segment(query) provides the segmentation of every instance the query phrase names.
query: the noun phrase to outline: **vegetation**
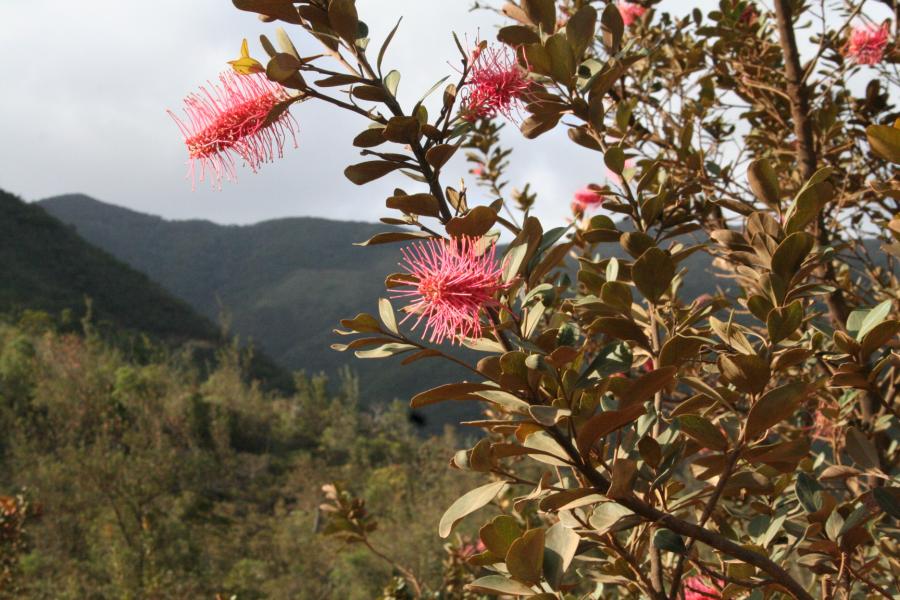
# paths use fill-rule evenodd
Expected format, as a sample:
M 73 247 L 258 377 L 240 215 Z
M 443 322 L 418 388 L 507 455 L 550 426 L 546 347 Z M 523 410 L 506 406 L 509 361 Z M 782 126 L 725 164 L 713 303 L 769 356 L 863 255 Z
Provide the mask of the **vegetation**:
M 900 372 L 897 367 L 898 304 L 900 120 L 891 103 L 898 89 L 896 23 L 878 23 L 872 15 L 885 4 L 896 22 L 898 2 L 774 0 L 769 8 L 744 0 L 720 0 L 716 10 L 679 16 L 653 10 L 654 2 L 559 0 L 476 3 L 508 18 L 496 41 L 462 46 L 455 84 L 434 76 L 443 92 L 435 103 L 404 106 L 396 96 L 402 74 L 390 69 L 391 41 L 403 31 L 373 32 L 362 19 L 354 0 L 233 0 L 236 7 L 288 26 L 304 43 L 295 45 L 284 30 L 260 39 L 265 62 L 252 58 L 245 43 L 233 69 L 251 79 L 282 83 L 288 96 L 267 114 L 228 104 L 185 134 L 188 154 L 197 166 L 239 157 L 253 166 L 273 155 L 271 127 L 307 102 L 323 102 L 363 122 L 354 142 L 365 158 L 344 174 L 358 186 L 401 172 L 411 178 L 386 199 L 384 223 L 410 226 L 370 237 L 366 245 L 408 243 L 396 253 L 403 272 L 385 272 L 387 295 L 371 311 L 342 320 L 345 352 L 398 365 L 447 361 L 468 369 L 467 379 L 423 391 L 412 399 L 413 408 L 464 400 L 485 406 L 484 438 L 452 458 L 458 470 L 481 473 L 482 484 L 452 501 L 437 526 L 441 538 L 488 504 L 504 512 L 480 523 L 481 551 L 466 562 L 490 570 L 466 586 L 467 592 L 551 600 L 586 598 L 891 598 L 900 594 Z M 507 192 L 503 173 L 511 155 L 500 146 L 495 119 L 516 121 L 525 138 L 534 139 L 557 127 L 610 174 L 604 183 L 586 182 L 573 203 L 569 225 L 547 228 L 529 210 L 540 198 L 527 191 Z M 357 501 L 329 487 L 329 532 L 364 546 L 370 529 Z M 714 257 L 716 276 L 731 283 L 731 291 L 695 298 L 683 285 L 689 257 L 702 251 Z M 440 170 L 465 145 L 480 189 L 448 186 Z M 401 571 L 414 596 L 428 596 L 413 574 Z M 494 263 L 501 229 L 513 240 Z M 397 325 L 406 315 L 423 327 L 412 333 Z M 482 353 L 477 363 L 458 353 L 459 344 Z M 307 41 L 322 44 L 321 52 L 301 57 Z M 566 269 L 567 255 L 579 262 L 575 278 Z M 806 53 L 797 45 L 799 35 L 810 35 Z M 199 147 L 197 138 L 230 141 Z M 874 251 L 863 242 L 874 235 L 881 242 Z
M 89 327 L 86 335 L 55 332 L 33 316 L 24 324 L 0 323 L 0 598 L 227 598 L 318 599 L 327 597 L 372 600 L 391 582 L 392 565 L 363 550 L 339 553 L 343 544 L 315 533 L 325 525 L 318 514 L 324 482 L 343 481 L 348 489 L 368 497 L 368 509 L 380 525 L 370 538 L 373 548 L 389 548 L 393 557 L 414 569 L 420 579 L 438 589 L 443 581 L 443 546 L 432 534 L 445 498 L 459 494 L 467 483 L 448 473 L 445 459 L 458 443 L 451 433 L 425 440 L 414 434 L 402 407 L 394 406 L 378 412 L 360 411 L 357 381 L 348 374 L 331 383 L 323 377 L 297 376 L 297 392 L 290 396 L 272 395 L 244 382 L 241 353 L 234 349 L 223 350 L 217 368 L 206 377 L 176 354 L 157 353 L 158 359 L 136 361 L 106 343 Z
M 229 343 L 211 320 L 200 315 L 184 302 L 176 298 L 144 274 L 85 241 L 74 231 L 36 205 L 23 203 L 18 197 L 0 190 L 0 262 L 3 266 L 3 276 L 0 280 L 0 312 L 27 316 L 34 311 L 41 311 L 58 326 L 78 331 L 82 317 L 89 316 L 94 329 L 103 333 L 107 339 L 137 352 L 152 352 L 156 343 L 163 342 L 173 346 L 190 347 L 199 366 L 214 361 L 216 350 Z M 288 391 L 292 384 L 290 375 L 260 352 L 253 352 L 248 373 L 268 386 Z

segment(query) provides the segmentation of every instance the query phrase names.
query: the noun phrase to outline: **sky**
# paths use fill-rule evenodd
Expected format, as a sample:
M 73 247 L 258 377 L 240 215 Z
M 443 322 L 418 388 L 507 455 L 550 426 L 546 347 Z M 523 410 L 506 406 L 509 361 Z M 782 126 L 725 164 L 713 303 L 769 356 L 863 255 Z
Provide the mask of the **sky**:
M 228 0 L 90 0 L 0 0 L 0 54 L 5 65 L 0 103 L 0 187 L 31 201 L 66 193 L 84 193 L 105 202 L 172 219 L 205 219 L 224 224 L 244 224 L 288 216 L 313 216 L 344 220 L 373 221 L 387 213 L 383 201 L 397 185 L 411 191 L 418 185 L 398 173 L 359 188 L 342 176 L 345 166 L 363 160 L 350 141 L 368 122 L 362 117 L 314 101 L 296 105 L 292 111 L 299 125 L 298 149 L 287 149 L 285 158 L 266 165 L 257 174 L 239 167 L 237 183 L 224 182 L 221 192 L 201 183 L 194 192 L 186 178 L 186 152 L 177 128 L 165 111 L 170 108 L 179 112 L 183 97 L 227 67 L 226 61 L 237 57 L 242 38 L 249 38 L 253 56 L 265 57 L 257 39 L 261 32 L 274 39 L 275 24 L 262 23 L 251 13 L 236 10 Z M 386 57 L 384 67 L 401 71 L 400 100 L 407 108 L 444 75 L 455 75 L 458 54 L 450 33 L 492 39 L 499 19 L 486 11 L 469 12 L 470 0 L 357 0 L 360 16 L 368 25 L 376 49 L 401 14 L 404 19 Z M 520 187 L 528 181 L 539 194 L 538 217 L 562 224 L 573 193 L 588 182 L 603 182 L 605 170 L 598 154 L 575 147 L 560 127 L 536 142 L 524 140 L 514 127 L 507 127 L 503 141 L 514 148 L 511 184 Z M 660 8 L 680 14 L 698 5 L 705 13 L 719 3 L 712 0 L 665 0 Z M 444 172 L 444 185 L 457 185 L 467 169 L 459 152 Z M 298 29 L 291 34 L 302 55 L 318 53 L 317 44 Z

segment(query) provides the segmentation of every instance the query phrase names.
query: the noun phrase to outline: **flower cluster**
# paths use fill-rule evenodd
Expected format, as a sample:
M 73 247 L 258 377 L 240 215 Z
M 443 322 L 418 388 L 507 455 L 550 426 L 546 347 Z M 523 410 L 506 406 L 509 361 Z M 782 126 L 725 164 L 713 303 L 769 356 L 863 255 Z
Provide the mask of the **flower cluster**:
M 429 341 L 437 343 L 462 337 L 476 338 L 481 336 L 480 312 L 484 308 L 499 305 L 493 295 L 503 288 L 501 280 L 502 269 L 496 259 L 496 246 L 493 242 L 485 249 L 478 238 L 461 237 L 449 239 L 440 238 L 414 244 L 402 250 L 403 258 L 401 265 L 409 275 L 408 288 L 395 291 L 395 298 L 406 298 L 412 301 L 405 309 L 408 314 L 404 321 L 414 315 L 418 315 L 413 329 L 425 320 L 425 329 L 431 331 Z
M 630 26 L 643 16 L 646 13 L 647 9 L 639 4 L 622 0 L 617 3 L 617 7 L 621 16 L 625 26 Z
M 222 178 L 235 180 L 235 157 L 242 159 L 254 172 L 263 164 L 282 156 L 284 144 L 290 134 L 296 147 L 296 123 L 286 110 L 272 120 L 268 116 L 278 104 L 289 99 L 287 92 L 281 85 L 270 81 L 261 73 L 242 75 L 229 71 L 220 75 L 218 85 L 210 83 L 209 87 L 201 87 L 199 93 L 193 93 L 184 100 L 187 122 L 182 121 L 172 111 L 168 111 L 181 129 L 189 156 L 189 178 L 195 183 L 199 164 L 199 180 L 204 180 L 209 170 L 214 184 L 221 185 Z
M 601 205 L 605 198 L 596 190 L 588 186 L 585 186 L 577 191 L 574 196 L 571 206 L 573 212 L 577 214 L 582 214 L 588 210 Z
M 525 70 L 517 64 L 513 52 L 506 46 L 494 45 L 476 49 L 473 54 L 471 70 L 463 89 L 462 112 L 465 119 L 472 121 L 482 118 L 492 118 L 500 114 L 512 120 L 514 110 L 520 106 L 531 85 Z
M 875 65 L 882 61 L 890 36 L 888 25 L 885 21 L 881 26 L 858 26 L 853 29 L 845 49 L 845 55 L 861 65 Z
M 708 584 L 701 577 L 692 577 L 683 581 L 683 586 L 684 600 L 708 600 L 721 598 L 720 592 Z

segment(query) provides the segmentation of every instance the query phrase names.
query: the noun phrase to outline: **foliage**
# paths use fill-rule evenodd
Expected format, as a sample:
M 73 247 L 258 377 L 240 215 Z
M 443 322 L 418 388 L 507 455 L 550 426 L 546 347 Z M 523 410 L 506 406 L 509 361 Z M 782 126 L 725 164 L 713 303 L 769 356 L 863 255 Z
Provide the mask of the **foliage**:
M 213 361 L 217 349 L 229 343 L 211 321 L 203 317 L 140 272 L 86 242 L 75 232 L 34 204 L 27 204 L 0 189 L 0 261 L 5 269 L 0 282 L 0 312 L 28 315 L 30 311 L 38 311 L 66 330 L 79 330 L 83 318 L 88 317 L 92 328 L 136 355 L 151 352 L 157 342 L 190 349 L 199 365 Z M 266 386 L 290 390 L 290 376 L 259 351 L 250 356 L 250 375 L 265 382 Z
M 415 190 L 397 189 L 384 203 L 392 212 L 383 222 L 410 228 L 372 236 L 365 245 L 460 236 L 478 237 L 487 252 L 504 229 L 512 239 L 504 255 L 502 280 L 493 299 L 468 313 L 484 337 L 457 341 L 484 354 L 475 365 L 458 356 L 451 344 L 432 345 L 398 327 L 395 308 L 383 298 L 376 312 L 342 320 L 343 345 L 361 358 L 456 362 L 470 370 L 469 381 L 446 384 L 413 397 L 413 408 L 452 400 L 483 403 L 485 438 L 453 458 L 455 468 L 484 474 L 484 482 L 452 502 L 438 525 L 442 537 L 485 505 L 499 505 L 505 512 L 480 528 L 484 551 L 468 561 L 489 571 L 467 587 L 479 593 L 540 598 L 692 598 L 702 594 L 733 598 L 892 597 L 899 593 L 898 462 L 897 332 L 898 184 L 895 173 L 900 123 L 890 101 L 897 88 L 896 50 L 878 48 L 877 76 L 859 97 L 855 83 L 867 76 L 856 53 L 843 54 L 854 22 L 866 19 L 863 0 L 836 5 L 774 0 L 774 13 L 745 0 L 721 0 L 717 10 L 678 17 L 652 10 L 653 3 L 523 0 L 495 8 L 513 22 L 500 30 L 487 75 L 480 72 L 487 41 L 461 51 L 457 82 L 446 86 L 436 112 L 420 102 L 406 109 L 396 100 L 400 74 L 384 66 L 396 28 L 376 48 L 353 0 L 233 0 L 237 7 L 289 25 L 323 44 L 322 53 L 302 57 L 281 29 L 277 46 L 262 35 L 268 77 L 293 91 L 292 102 L 325 102 L 368 121 L 354 143 L 366 158 L 344 172 L 358 186 L 394 173 L 409 175 Z M 606 197 L 601 214 L 575 214 L 568 227 L 545 228 L 527 209 L 537 198 L 505 197 L 501 174 L 478 175 L 488 194 L 442 183 L 441 170 L 463 144 L 499 171 L 510 156 L 491 148 L 498 138 L 472 118 L 496 112 L 515 119 L 517 109 L 526 114 L 519 129 L 530 140 L 563 126 L 573 142 L 612 173 L 605 184 L 588 182 Z M 688 256 L 708 252 L 731 290 L 707 298 L 688 297 L 682 285 Z M 460 290 L 413 272 L 387 275 L 388 296 L 400 285 L 416 285 L 432 320 L 444 318 L 444 299 Z M 811 31 L 812 54 L 801 56 L 796 37 Z M 518 221 L 505 206 L 513 201 L 526 209 Z M 577 277 L 564 269 L 567 255 L 578 261 Z M 466 110 L 474 97 L 489 110 Z M 517 66 L 495 57 L 514 52 Z M 870 235 L 882 242 L 872 256 Z M 613 258 L 616 245 L 628 256 Z
M 334 386 L 322 377 L 298 376 L 295 395 L 275 396 L 245 382 L 241 358 L 235 349 L 223 349 L 216 369 L 205 377 L 179 355 L 158 351 L 154 360 L 135 362 L 91 332 L 84 336 L 34 327 L 0 323 L 0 598 L 166 598 L 213 597 L 314 599 L 332 597 L 368 600 L 378 595 L 393 572 L 390 565 L 363 553 L 341 554 L 341 544 L 317 534 L 321 484 L 336 479 L 367 498 L 379 524 L 371 543 L 383 546 L 401 537 L 405 544 L 395 552 L 425 582 L 438 588 L 443 577 L 442 543 L 433 536 L 432 523 L 439 518 L 443 498 L 462 493 L 467 483 L 446 471 L 446 455 L 459 443 L 452 434 L 424 440 L 413 432 L 402 407 L 394 406 L 376 413 L 360 411 L 357 383 L 348 373 Z

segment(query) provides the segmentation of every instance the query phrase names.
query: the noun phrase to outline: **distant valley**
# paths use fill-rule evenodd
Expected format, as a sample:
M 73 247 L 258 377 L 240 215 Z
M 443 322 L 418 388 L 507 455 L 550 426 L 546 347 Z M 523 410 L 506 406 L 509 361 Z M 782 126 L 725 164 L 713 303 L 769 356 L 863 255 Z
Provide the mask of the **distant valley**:
M 147 275 L 210 320 L 218 323 L 224 318 L 231 333 L 250 340 L 285 369 L 324 372 L 334 378 L 345 364 L 360 377 L 361 394 L 366 404 L 379 404 L 396 398 L 406 402 L 416 392 L 467 374 L 433 359 L 394 369 L 385 369 L 384 360 L 363 361 L 329 348 L 341 338 L 332 332 L 342 318 L 351 318 L 360 312 L 377 312 L 377 299 L 385 295 L 384 276 L 397 270 L 398 254 L 396 246 L 359 247 L 352 245 L 388 228 L 383 225 L 309 218 L 286 218 L 245 226 L 225 226 L 202 220 L 172 221 L 107 204 L 83 195 L 65 195 L 44 200 L 36 204 L 74 229 L 80 236 Z M 456 421 L 461 416 L 473 414 L 474 407 L 452 403 L 424 414 L 432 425 Z

